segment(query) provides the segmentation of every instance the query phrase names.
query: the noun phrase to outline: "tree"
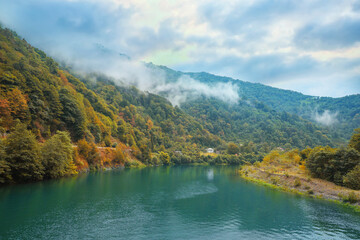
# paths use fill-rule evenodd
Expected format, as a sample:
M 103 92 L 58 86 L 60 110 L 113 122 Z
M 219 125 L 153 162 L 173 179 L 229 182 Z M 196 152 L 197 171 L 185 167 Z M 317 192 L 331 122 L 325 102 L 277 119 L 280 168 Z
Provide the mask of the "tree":
M 76 173 L 76 168 L 73 162 L 73 150 L 71 141 L 69 133 L 60 131 L 59 131 L 49 139 L 45 144 L 42 149 L 43 162 L 45 169 L 45 175 L 49 178 L 58 178 L 66 175 L 70 175 Z
M 115 152 L 113 161 L 116 163 L 124 163 L 125 159 L 125 157 L 123 151 L 120 147 L 121 146 L 117 146 Z
M 10 104 L 8 100 L 0 97 L 0 120 L 1 118 L 0 126 L 2 126 L 6 128 L 6 129 L 10 127 L 12 122 L 12 120 Z
M 169 165 L 170 163 L 170 158 L 169 154 L 161 151 L 160 150 L 159 155 L 160 159 L 164 165 Z
M 59 93 L 60 101 L 63 107 L 63 113 L 61 116 L 61 120 L 65 123 L 68 130 L 70 131 L 73 138 L 76 141 L 83 138 L 85 134 L 85 114 L 82 112 L 81 107 L 75 96 L 73 96 L 69 90 L 65 88 L 62 88 Z
M 148 129 L 149 132 L 151 130 L 153 126 L 153 121 L 152 123 L 151 119 L 148 119 L 146 125 Z
M 239 153 L 240 148 L 239 150 L 239 148 L 235 143 L 231 142 L 228 144 L 227 150 L 228 154 L 235 154 Z
M 9 101 L 11 109 L 11 115 L 15 118 L 19 119 L 22 121 L 26 120 L 28 117 L 29 111 L 27 101 L 25 97 L 22 93 L 18 88 L 14 88 L 13 90 L 8 92 L 6 95 L 8 101 Z
M 329 148 L 319 148 L 312 152 L 311 152 L 306 162 L 306 166 L 314 177 L 318 177 L 333 182 L 342 186 L 344 177 L 347 173 L 354 169 L 354 167 L 360 163 L 360 153 L 355 150 L 351 148 L 341 148 L 336 150 Z
M 349 146 L 353 148 L 359 152 L 360 152 L 360 128 L 358 128 L 354 130 L 355 132 L 352 136 L 349 143 Z
M 5 147 L 3 142 L 0 138 L 0 184 L 6 183 L 12 180 L 11 173 L 11 169 L 6 159 Z
M 146 144 L 140 146 L 141 155 L 141 159 L 143 163 L 148 163 L 151 159 L 151 151 L 148 146 L 149 145 L 144 145 Z
M 278 150 L 274 150 L 272 151 L 263 158 L 263 162 L 267 164 L 269 164 L 278 163 L 280 159 L 280 152 Z
M 360 190 L 360 164 L 355 167 L 355 168 L 345 175 L 344 179 L 343 181 L 345 186 L 356 190 Z
M 88 162 L 90 166 L 99 166 L 101 163 L 101 157 L 99 152 L 96 146 L 92 141 L 92 143 L 88 143 L 85 139 L 81 139 L 83 140 L 78 141 L 77 146 L 78 144 L 78 151 L 81 156 Z
M 17 123 L 17 124 L 12 132 L 5 141 L 5 147 L 6 159 L 10 166 L 12 173 L 13 180 L 17 182 L 24 182 L 31 181 L 42 180 L 44 173 L 44 168 L 42 164 L 41 158 L 40 149 L 39 145 L 31 131 L 27 130 L 25 124 Z

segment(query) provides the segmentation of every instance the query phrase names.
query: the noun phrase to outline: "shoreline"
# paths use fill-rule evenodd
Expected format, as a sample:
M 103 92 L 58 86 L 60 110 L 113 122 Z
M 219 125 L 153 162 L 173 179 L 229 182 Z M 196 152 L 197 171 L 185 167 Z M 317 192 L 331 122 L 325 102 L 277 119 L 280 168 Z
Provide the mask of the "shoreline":
M 330 182 L 320 179 L 311 178 L 309 177 L 305 179 L 304 176 L 299 176 L 280 174 L 276 174 L 267 172 L 253 166 L 243 166 L 238 172 L 239 176 L 243 179 L 250 182 L 267 187 L 289 193 L 295 194 L 312 198 L 316 199 L 320 199 L 328 201 L 348 207 L 354 210 L 355 212 L 360 213 L 360 191 L 356 190 L 349 189 L 341 186 L 338 186 Z M 356 203 L 352 203 L 344 201 L 345 198 L 349 196 L 350 193 L 354 193 L 358 200 Z M 297 180 L 297 185 L 292 184 Z

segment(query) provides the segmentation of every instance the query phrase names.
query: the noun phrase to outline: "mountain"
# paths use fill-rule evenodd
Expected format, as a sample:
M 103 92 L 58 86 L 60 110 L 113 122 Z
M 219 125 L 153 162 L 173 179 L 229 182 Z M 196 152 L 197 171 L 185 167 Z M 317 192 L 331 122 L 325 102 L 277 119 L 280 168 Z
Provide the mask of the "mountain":
M 277 147 L 289 148 L 321 145 L 334 145 L 338 138 L 327 128 L 321 127 L 295 114 L 274 107 L 270 100 L 264 101 L 275 93 L 273 103 L 295 96 L 303 101 L 313 98 L 298 93 L 267 87 L 263 85 L 248 83 L 204 73 L 181 73 L 164 67 L 150 66 L 165 69 L 167 82 L 176 81 L 178 77 L 185 74 L 209 85 L 221 81 L 225 82 L 229 81 L 240 86 L 239 91 L 247 93 L 238 102 L 229 104 L 215 97 L 201 96 L 174 107 L 165 97 L 141 91 L 134 87 L 116 83 L 111 77 L 98 73 L 79 73 L 71 69 L 71 66 L 61 66 L 42 51 L 33 47 L 11 30 L 0 28 L 0 114 L 3 137 L 10 133 L 17 120 L 27 125 L 39 141 L 44 142 L 59 130 L 68 131 L 74 144 L 84 140 L 99 146 L 114 146 L 119 143 L 130 148 L 134 157 L 145 163 L 156 162 L 158 158 L 180 163 L 209 159 L 201 157 L 200 153 L 210 146 L 225 154 L 228 142 L 234 142 L 240 146 L 240 155 L 233 162 L 240 161 L 244 157 L 254 162 L 264 154 Z M 293 104 L 289 99 L 285 104 Z M 358 111 L 356 103 L 353 108 Z M 223 158 L 216 159 L 221 162 Z
M 67 71 L 60 68 L 58 63 L 48 56 L 42 51 L 33 47 L 11 30 L 7 29 L 0 29 L 0 113 L 2 132 L 6 134 L 10 132 L 17 119 L 26 124 L 28 128 L 34 133 L 39 141 L 44 141 L 54 134 L 59 130 L 70 132 L 73 143 L 83 139 L 89 142 L 93 142 L 101 146 L 109 146 L 120 142 L 132 147 L 135 156 L 141 160 L 149 161 L 150 152 L 181 150 L 191 156 L 206 147 L 214 147 L 224 142 L 218 137 L 211 134 L 203 127 L 201 123 L 178 108 L 173 107 L 165 98 L 151 94 L 147 94 L 131 87 L 119 87 L 108 81 L 98 81 L 96 84 L 88 79 L 82 79 L 84 82 Z
M 238 92 L 243 100 L 255 104 L 259 102 L 280 113 L 285 112 L 297 115 L 314 123 L 322 127 L 332 134 L 334 139 L 339 143 L 343 143 L 347 139 L 349 139 L 354 129 L 360 126 L 360 94 L 353 95 L 337 98 L 310 96 L 294 91 L 275 88 L 258 83 L 251 83 L 227 77 L 218 76 L 204 72 L 197 73 L 176 71 L 167 67 L 149 64 L 150 67 L 157 68 L 165 72 L 167 81 L 173 82 L 182 76 L 188 76 L 200 82 L 209 84 L 224 83 L 230 83 L 238 87 Z

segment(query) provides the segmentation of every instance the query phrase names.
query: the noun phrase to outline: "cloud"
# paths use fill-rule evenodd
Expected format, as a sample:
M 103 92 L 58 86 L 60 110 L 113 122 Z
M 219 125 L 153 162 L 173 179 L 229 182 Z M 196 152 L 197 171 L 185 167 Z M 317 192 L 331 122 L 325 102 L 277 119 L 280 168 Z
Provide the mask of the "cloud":
M 315 121 L 321 124 L 326 126 L 330 126 L 338 122 L 337 118 L 338 112 L 332 113 L 328 110 L 325 110 L 324 112 L 320 114 L 320 113 L 316 111 L 313 117 Z
M 115 83 L 121 86 L 135 86 L 141 90 L 161 95 L 165 97 L 175 106 L 179 106 L 184 102 L 188 100 L 192 100 L 202 96 L 210 98 L 213 97 L 229 103 L 236 103 L 240 99 L 238 93 L 238 86 L 228 83 L 205 84 L 195 80 L 187 76 L 181 76 L 170 83 L 165 77 L 165 73 L 162 69 L 150 66 L 141 62 L 132 60 L 116 53 L 107 51 L 100 51 L 97 58 L 85 59 L 76 62 L 72 62 L 72 66 L 79 72 L 85 74 L 85 75 L 92 72 L 99 72 L 111 77 L 112 77 Z
M 249 1 L 230 0 L 225 2 L 212 0 L 185 1 L 153 0 L 146 1 L 134 0 L 0 0 L 0 22 L 16 31 L 29 42 L 57 59 L 76 64 L 79 68 L 84 69 L 86 64 L 99 71 L 104 67 L 113 74 L 135 78 L 133 73 L 125 73 L 130 69 L 141 72 L 149 71 L 140 69 L 136 61 L 146 61 L 168 66 L 178 70 L 199 72 L 204 71 L 249 81 L 263 83 L 316 95 L 337 96 L 359 93 L 360 59 L 360 14 L 358 1 L 316 0 L 294 1 L 253 0 Z M 131 68 L 126 61 L 121 67 L 117 58 L 118 53 L 129 55 L 133 61 Z M 105 57 L 99 49 L 100 45 L 109 52 Z
M 299 29 L 294 37 L 294 41 L 296 45 L 302 48 L 309 49 L 327 49 L 342 48 L 352 46 L 360 41 L 360 19 L 344 18 L 333 22 L 322 25 L 318 24 L 309 24 Z
M 228 103 L 236 103 L 239 99 L 238 90 L 238 86 L 234 85 L 230 83 L 218 83 L 210 85 L 195 80 L 187 76 L 181 76 L 176 82 L 172 83 L 166 83 L 161 85 L 157 85 L 152 91 L 159 94 L 164 95 L 171 101 L 173 105 L 180 105 L 184 102 L 188 100 L 194 99 L 200 96 L 210 97 L 214 97 Z

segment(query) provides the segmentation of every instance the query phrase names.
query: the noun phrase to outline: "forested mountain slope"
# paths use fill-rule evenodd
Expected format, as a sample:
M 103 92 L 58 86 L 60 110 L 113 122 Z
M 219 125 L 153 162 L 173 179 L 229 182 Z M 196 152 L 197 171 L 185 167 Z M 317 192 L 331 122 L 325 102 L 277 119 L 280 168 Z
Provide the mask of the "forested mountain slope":
M 83 79 L 93 90 L 89 89 L 85 84 L 65 70 L 61 70 L 56 62 L 42 51 L 30 45 L 9 29 L 0 29 L 0 95 L 1 105 L 0 112 L 2 132 L 10 131 L 16 119 L 26 123 L 40 141 L 48 138 L 58 130 L 64 130 L 69 131 L 74 142 L 84 139 L 97 144 L 109 146 L 115 142 L 120 141 L 132 147 L 139 157 L 149 157 L 149 152 L 158 150 L 171 149 L 187 150 L 191 153 L 198 152 L 201 147 L 212 147 L 221 144 L 221 139 L 209 133 L 199 122 L 179 109 L 174 107 L 165 99 L 159 96 L 143 93 L 133 88 L 119 88 L 110 82 L 102 83 L 98 82 L 95 86 Z
M 212 84 L 230 82 L 238 87 L 239 94 L 243 100 L 256 104 L 258 102 L 265 104 L 272 109 L 278 112 L 286 112 L 300 116 L 324 127 L 340 142 L 344 141 L 350 137 L 354 129 L 360 126 L 360 94 L 347 96 L 338 98 L 324 97 L 319 97 L 306 95 L 293 91 L 280 89 L 257 83 L 252 83 L 225 77 L 218 76 L 204 72 L 196 73 L 182 72 L 173 70 L 164 66 L 156 66 L 149 63 L 149 66 L 163 70 L 166 74 L 168 81 L 175 81 L 180 77 L 186 75 L 201 82 Z
M 0 109 L 1 125 L 4 136 L 11 131 L 16 119 L 24 123 L 36 136 L 39 141 L 44 141 L 60 130 L 70 132 L 73 143 L 83 139 L 101 146 L 111 146 L 115 143 L 122 143 L 132 148 L 134 156 L 146 163 L 152 158 L 152 153 L 167 152 L 173 157 L 175 151 L 181 151 L 183 155 L 196 158 L 205 148 L 212 147 L 225 152 L 228 142 L 233 141 L 241 146 L 241 151 L 258 155 L 267 152 L 276 147 L 286 148 L 333 144 L 332 135 L 326 130 L 295 115 L 284 112 L 278 112 L 259 101 L 248 101 L 244 99 L 230 105 L 215 98 L 201 97 L 191 102 L 184 103 L 180 108 L 172 106 L 169 101 L 158 95 L 142 92 L 135 88 L 114 83 L 113 79 L 98 73 L 78 74 L 69 67 L 61 67 L 41 50 L 33 47 L 9 29 L 0 29 Z M 175 79 L 180 73 L 167 70 L 169 82 Z M 217 79 L 205 78 L 208 84 Z

